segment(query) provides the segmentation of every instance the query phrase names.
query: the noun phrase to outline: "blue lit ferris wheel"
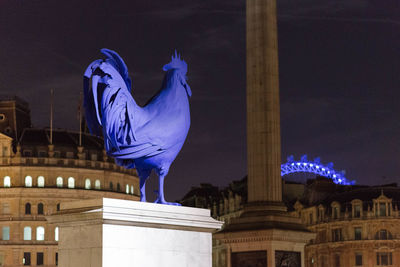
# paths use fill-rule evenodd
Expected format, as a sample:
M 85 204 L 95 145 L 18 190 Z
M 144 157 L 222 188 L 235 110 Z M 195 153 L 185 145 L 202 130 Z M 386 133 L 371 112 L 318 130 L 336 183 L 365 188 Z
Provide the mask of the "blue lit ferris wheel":
M 294 160 L 294 158 L 292 155 L 287 158 L 287 162 L 281 165 L 281 177 L 288 174 L 301 172 L 312 173 L 332 179 L 334 183 L 338 184 L 347 185 L 355 185 L 355 180 L 350 181 L 346 179 L 344 170 L 339 172 L 334 170 L 332 162 L 325 165 L 320 163 L 320 158 L 318 157 L 311 161 L 307 160 L 307 155 L 303 155 L 299 161 Z

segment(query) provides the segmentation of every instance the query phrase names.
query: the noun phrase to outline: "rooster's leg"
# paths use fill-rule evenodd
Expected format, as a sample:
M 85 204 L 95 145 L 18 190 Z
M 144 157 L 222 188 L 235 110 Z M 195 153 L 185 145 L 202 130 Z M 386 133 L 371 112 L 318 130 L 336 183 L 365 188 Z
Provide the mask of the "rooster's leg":
M 146 202 L 146 193 L 145 186 L 147 178 L 144 178 L 140 177 L 140 201 L 142 202 Z
M 145 186 L 146 182 L 150 175 L 151 171 L 147 170 L 139 169 L 138 172 L 140 180 L 140 201 L 142 202 L 146 202 L 146 193 Z
M 164 197 L 164 181 L 165 177 L 168 172 L 169 168 L 166 168 L 166 172 L 165 169 L 161 169 L 158 173 L 159 179 L 159 193 L 157 198 L 155 202 L 156 203 L 170 205 L 174 205 L 179 206 L 182 204 L 173 202 L 167 202 Z

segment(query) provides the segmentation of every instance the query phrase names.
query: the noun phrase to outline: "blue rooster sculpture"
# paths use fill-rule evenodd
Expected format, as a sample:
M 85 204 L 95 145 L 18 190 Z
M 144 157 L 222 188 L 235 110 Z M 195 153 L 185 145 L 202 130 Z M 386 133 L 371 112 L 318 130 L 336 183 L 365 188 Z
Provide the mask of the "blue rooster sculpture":
M 172 163 L 184 144 L 190 125 L 189 99 L 192 91 L 186 81 L 187 65 L 176 52 L 169 63 L 162 67 L 166 73 L 160 90 L 142 108 L 137 104 L 131 94 L 131 80 L 128 75 L 128 69 L 121 57 L 114 51 L 107 49 L 100 49 L 107 59 L 96 60 L 89 65 L 84 74 L 84 102 L 86 122 L 92 134 L 103 135 L 106 149 L 108 154 L 116 159 L 117 164 L 129 168 L 136 168 L 140 179 L 140 185 L 141 201 L 146 202 L 145 184 L 153 168 L 159 177 L 159 189 L 156 203 L 175 205 L 181 205 L 177 203 L 166 202 L 164 195 L 164 180 Z

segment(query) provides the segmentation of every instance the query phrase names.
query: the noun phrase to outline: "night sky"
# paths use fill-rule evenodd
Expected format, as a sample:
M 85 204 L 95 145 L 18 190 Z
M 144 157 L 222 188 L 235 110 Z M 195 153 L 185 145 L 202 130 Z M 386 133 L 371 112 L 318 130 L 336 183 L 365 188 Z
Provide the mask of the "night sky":
M 171 168 L 166 181 L 166 198 L 171 201 L 181 198 L 190 188 L 206 181 L 224 187 L 231 181 L 240 179 L 246 175 L 245 38 L 245 0 L 195 0 L 111 1 L 0 0 L 0 94 L 17 95 L 30 102 L 33 126 L 46 128 L 49 124 L 49 110 L 50 88 L 55 90 L 55 127 L 78 130 L 77 109 L 84 70 L 91 61 L 100 57 L 99 49 L 105 47 L 118 51 L 127 64 L 133 81 L 133 96 L 139 104 L 143 104 L 159 89 L 163 75 L 162 66 L 168 62 L 175 48 L 181 53 L 188 64 L 188 82 L 192 89 L 191 110 L 192 123 L 186 143 Z M 346 178 L 357 180 L 357 184 L 379 184 L 400 181 L 399 169 L 400 161 L 400 0 L 278 0 L 282 154 L 283 162 L 291 153 L 297 158 L 306 153 L 310 158 L 321 157 L 321 163 L 333 162 L 337 170 L 346 170 Z

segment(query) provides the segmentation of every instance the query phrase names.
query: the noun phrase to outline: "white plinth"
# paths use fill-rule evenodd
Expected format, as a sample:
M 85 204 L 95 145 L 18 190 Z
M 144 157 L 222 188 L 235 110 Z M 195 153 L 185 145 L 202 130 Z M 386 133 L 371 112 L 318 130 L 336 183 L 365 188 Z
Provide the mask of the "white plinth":
M 63 203 L 59 214 L 48 217 L 49 222 L 59 226 L 59 267 L 66 267 L 196 267 L 212 267 L 212 232 L 221 228 L 222 223 L 210 217 L 210 211 L 205 209 L 172 206 L 123 200 L 103 198 L 104 199 L 89 200 Z

